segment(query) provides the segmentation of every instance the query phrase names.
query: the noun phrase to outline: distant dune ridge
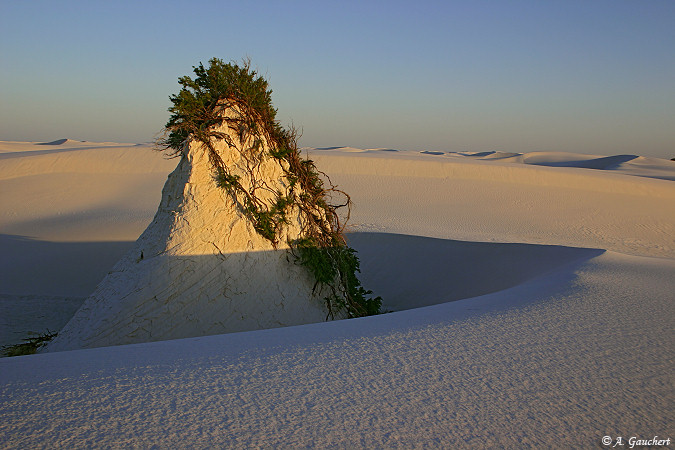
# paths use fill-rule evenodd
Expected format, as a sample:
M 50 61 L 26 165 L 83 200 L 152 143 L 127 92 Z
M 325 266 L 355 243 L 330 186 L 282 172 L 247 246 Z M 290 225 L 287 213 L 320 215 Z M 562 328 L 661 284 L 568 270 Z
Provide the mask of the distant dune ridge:
M 438 156 L 464 158 L 480 161 L 499 161 L 503 163 L 526 164 L 553 167 L 564 167 L 614 171 L 630 175 L 675 181 L 675 159 L 671 160 L 635 155 L 623 155 L 603 156 L 564 152 L 539 152 L 521 153 L 497 151 L 469 152 L 450 152 L 425 150 L 418 153 L 420 154 Z M 320 151 L 335 151 L 355 153 L 398 152 L 399 150 L 382 148 L 374 149 L 362 149 L 351 147 L 326 147 L 313 149 Z M 415 152 L 403 152 L 409 154 Z
M 419 152 L 334 147 L 302 150 L 354 200 L 348 240 L 360 253 L 363 283 L 384 299 L 383 309 L 393 313 L 344 321 L 324 322 L 324 312 L 317 306 L 314 324 L 0 359 L 0 433 L 4 448 L 126 446 L 299 447 L 382 448 L 599 447 L 603 436 L 672 437 L 675 359 L 675 162 L 646 157 L 581 155 L 573 153 Z M 243 252 L 227 253 L 225 235 L 206 225 L 224 218 L 243 235 L 251 232 L 225 206 L 199 211 L 197 199 L 210 206 L 221 193 L 209 187 L 209 172 L 195 169 L 205 157 L 196 149 L 179 166 L 144 145 L 65 142 L 59 145 L 39 145 L 35 142 L 0 142 L 0 247 L 0 331 L 5 342 L 15 343 L 36 325 L 61 329 L 72 306 L 106 276 L 116 259 L 123 258 L 91 296 L 91 309 L 106 305 L 83 335 L 62 329 L 70 348 L 106 342 L 115 317 L 120 317 L 120 344 L 127 334 L 148 338 L 140 324 L 166 320 L 169 307 L 125 307 L 125 299 L 140 295 L 133 289 L 148 284 L 162 296 L 162 286 L 182 285 L 180 315 L 192 324 L 212 305 L 197 293 L 193 268 L 216 267 L 198 280 L 225 279 L 226 295 L 235 298 L 241 289 L 217 267 L 286 265 L 269 246 L 241 259 L 250 239 L 231 244 Z M 118 285 L 120 305 L 95 302 L 97 294 Z M 188 207 L 183 215 L 173 215 L 182 197 Z M 189 246 L 185 240 L 190 229 L 198 234 Z M 274 270 L 266 270 L 265 279 L 277 280 Z M 280 293 L 268 293 L 273 298 L 281 309 Z M 255 249 L 264 247 L 250 234 Z

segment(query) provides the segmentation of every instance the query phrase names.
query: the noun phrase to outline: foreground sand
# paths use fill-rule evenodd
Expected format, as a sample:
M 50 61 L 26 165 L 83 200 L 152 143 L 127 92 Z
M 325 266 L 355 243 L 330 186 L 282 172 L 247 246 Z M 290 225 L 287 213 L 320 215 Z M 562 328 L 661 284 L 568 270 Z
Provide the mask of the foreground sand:
M 675 162 L 625 156 L 604 158 L 570 154 L 434 154 L 341 148 L 309 151 L 310 155 L 355 202 L 349 239 L 362 258 L 363 284 L 385 298 L 385 307 L 396 312 L 370 318 L 182 340 L 0 359 L 0 434 L 4 447 L 51 446 L 137 446 L 428 447 L 543 446 L 560 447 L 599 446 L 602 436 L 668 436 L 674 425 L 675 313 Z M 166 174 L 176 165 L 143 146 L 65 142 L 58 144 L 0 143 L 0 180 L 3 214 L 0 225 L 3 252 L 0 298 L 10 342 L 33 325 L 25 310 L 48 304 L 44 320 L 60 327 L 81 298 L 85 297 L 152 218 Z

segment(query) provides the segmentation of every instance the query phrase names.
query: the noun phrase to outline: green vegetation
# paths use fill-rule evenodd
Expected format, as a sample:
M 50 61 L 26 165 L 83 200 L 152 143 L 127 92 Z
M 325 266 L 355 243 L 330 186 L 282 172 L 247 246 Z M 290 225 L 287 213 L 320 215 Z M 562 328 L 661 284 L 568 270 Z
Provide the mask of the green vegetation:
M 300 263 L 308 268 L 318 283 L 330 287 L 330 294 L 326 299 L 329 310 L 329 315 L 333 316 L 336 311 L 345 310 L 349 317 L 355 317 L 379 314 L 381 305 L 381 297 L 372 298 L 366 297 L 373 292 L 364 290 L 355 274 L 360 271 L 360 263 L 355 250 L 339 242 L 331 246 L 323 246 L 309 238 L 304 238 L 296 241 L 294 250 L 297 252 Z
M 3 346 L 0 352 L 3 356 L 11 357 L 35 354 L 38 349 L 57 336 L 57 333 L 51 333 L 48 331 L 40 335 L 36 333 L 30 333 L 35 335 L 35 336 L 24 339 L 22 343 L 13 345 Z
M 295 208 L 299 210 L 302 223 L 300 239 L 287 242 L 298 263 L 306 267 L 316 280 L 315 289 L 325 294 L 329 318 L 344 315 L 354 317 L 378 314 L 382 299 L 366 297 L 372 292 L 364 290 L 355 274 L 359 271 L 359 261 L 355 251 L 347 246 L 338 210 L 346 208 L 346 221 L 349 217 L 350 197 L 334 187 L 327 176 L 316 168 L 313 161 L 301 158 L 297 145 L 298 132 L 293 128 L 285 130 L 275 118 L 277 110 L 273 108 L 268 83 L 251 68 L 249 60 L 239 65 L 212 58 L 207 68 L 200 64 L 194 68 L 195 79 L 187 76 L 178 79 L 182 87 L 179 93 L 170 97 L 172 105 L 169 110 L 172 114 L 165 128 L 165 137 L 158 142 L 160 147 L 173 156 L 183 156 L 188 150 L 190 142 L 198 142 L 207 149 L 217 185 L 225 190 L 240 210 L 252 223 L 256 231 L 276 247 L 288 220 L 288 213 Z M 257 174 L 260 163 L 268 156 L 277 161 L 290 182 L 285 192 L 273 191 Z M 226 164 L 213 146 L 216 141 L 223 141 L 231 148 L 237 148 L 245 161 L 245 172 L 250 179 L 245 181 Z M 332 203 L 334 198 L 342 198 L 341 203 Z M 221 132 L 223 125 L 227 126 L 230 132 Z M 238 143 L 231 137 L 233 131 Z

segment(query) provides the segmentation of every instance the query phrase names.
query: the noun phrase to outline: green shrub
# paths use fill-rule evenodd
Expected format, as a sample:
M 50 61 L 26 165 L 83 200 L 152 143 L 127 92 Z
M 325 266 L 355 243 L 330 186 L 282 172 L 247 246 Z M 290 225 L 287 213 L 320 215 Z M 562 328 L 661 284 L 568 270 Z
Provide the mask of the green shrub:
M 3 356 L 11 357 L 35 354 L 38 349 L 57 336 L 57 333 L 52 333 L 48 331 L 42 334 L 32 333 L 30 334 L 35 334 L 35 336 L 24 339 L 22 343 L 18 344 L 3 346 L 0 351 Z
M 269 84 L 251 68 L 249 60 L 239 65 L 212 58 L 207 68 L 201 63 L 194 68 L 195 79 L 187 76 L 178 79 L 182 87 L 178 94 L 171 96 L 170 118 L 165 127 L 165 137 L 158 141 L 159 147 L 173 156 L 182 156 L 188 150 L 190 141 L 198 142 L 207 149 L 214 173 L 215 183 L 226 191 L 240 210 L 252 223 L 256 231 L 276 247 L 284 226 L 288 224 L 287 212 L 296 206 L 301 214 L 303 225 L 300 239 L 288 243 L 297 262 L 307 268 L 316 280 L 315 291 L 320 286 L 322 293 L 328 292 L 325 298 L 330 318 L 344 314 L 351 318 L 379 313 L 382 299 L 366 297 L 371 293 L 362 287 L 356 273 L 360 271 L 358 258 L 355 251 L 346 245 L 343 233 L 344 227 L 338 214 L 339 209 L 346 208 L 348 220 L 351 201 L 348 195 L 334 187 L 327 176 L 316 168 L 313 161 L 301 158 L 297 143 L 298 132 L 293 128 L 285 129 L 276 120 L 276 110 L 272 105 Z M 242 185 L 240 177 L 231 172 L 214 147 L 213 142 L 224 139 L 229 146 L 236 146 L 228 134 L 217 131 L 224 123 L 236 133 L 241 146 L 250 141 L 249 148 L 238 148 L 253 165 L 260 163 L 265 155 L 278 160 L 289 182 L 287 193 L 276 192 L 274 201 L 264 201 L 259 195 L 255 183 L 248 189 Z M 332 204 L 330 198 L 344 198 L 342 203 Z M 268 154 L 264 155 L 263 142 L 269 142 Z M 252 177 L 255 170 L 249 170 Z

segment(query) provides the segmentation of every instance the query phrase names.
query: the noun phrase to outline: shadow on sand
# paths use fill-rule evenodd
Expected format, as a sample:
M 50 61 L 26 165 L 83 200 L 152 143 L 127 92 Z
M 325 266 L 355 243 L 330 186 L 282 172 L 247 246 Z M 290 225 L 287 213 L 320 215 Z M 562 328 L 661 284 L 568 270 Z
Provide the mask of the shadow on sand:
M 385 233 L 351 233 L 346 236 L 350 245 L 358 251 L 362 269 L 361 280 L 364 286 L 383 298 L 383 308 L 392 312 L 479 296 L 510 288 L 576 261 L 583 261 L 602 254 L 604 250 L 578 248 L 550 245 L 472 242 Z
M 3 255 L 0 261 L 0 294 L 66 296 L 87 297 L 117 261 L 134 246 L 134 242 L 123 241 L 119 242 L 54 242 L 38 240 L 22 236 L 0 234 L 0 251 Z
M 357 250 L 361 263 L 361 280 L 364 286 L 384 299 L 383 310 L 398 311 L 474 297 L 507 289 L 575 262 L 587 260 L 602 254 L 602 250 L 543 245 L 468 242 L 384 233 L 348 233 L 348 243 Z M 41 309 L 33 315 L 43 319 L 51 314 L 44 309 L 59 309 L 58 323 L 50 326 L 53 330 L 63 325 L 63 311 L 71 311 L 83 297 L 88 296 L 116 263 L 134 246 L 134 242 L 84 242 L 66 243 L 41 241 L 20 236 L 0 235 L 0 247 L 3 257 L 0 263 L 0 299 L 6 320 L 14 325 L 22 325 L 11 333 L 16 336 L 17 330 L 44 331 L 38 328 L 47 322 L 31 323 L 29 309 Z M 207 258 L 215 261 L 201 261 L 208 266 L 219 263 L 215 256 L 190 256 L 193 259 Z M 221 282 L 214 279 L 186 280 L 186 287 L 203 282 Z M 227 256 L 247 262 L 253 255 L 231 254 Z

